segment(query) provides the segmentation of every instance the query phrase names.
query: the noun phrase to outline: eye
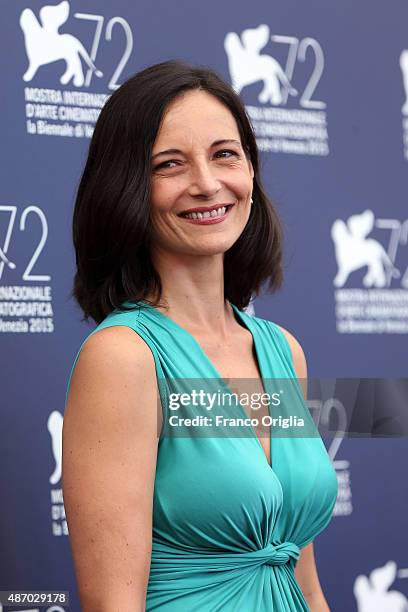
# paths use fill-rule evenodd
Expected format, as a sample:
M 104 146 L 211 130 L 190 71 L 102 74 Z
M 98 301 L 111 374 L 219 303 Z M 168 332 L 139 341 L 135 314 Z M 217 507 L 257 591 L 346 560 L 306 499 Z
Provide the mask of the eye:
M 221 150 L 216 153 L 216 155 L 218 155 L 223 153 L 227 153 L 232 155 L 238 157 L 238 155 L 235 151 L 231 150 Z M 228 157 L 223 157 L 226 159 L 228 159 Z
M 179 162 L 176 160 L 168 160 L 166 161 L 161 163 L 154 167 L 154 170 L 165 169 L 171 169 L 178 165 Z M 230 155 L 237 157 L 238 159 L 239 155 L 236 151 L 232 150 L 220 150 L 215 153 L 215 156 L 218 156 L 223 159 L 229 159 Z M 175 164 L 175 166 L 171 166 L 168 164 Z M 228 154 L 228 156 L 225 156 L 221 154 Z
M 176 160 L 169 160 L 164 162 L 154 167 L 155 170 L 162 168 L 169 168 L 171 167 L 166 164 L 170 164 L 172 163 L 177 164 Z

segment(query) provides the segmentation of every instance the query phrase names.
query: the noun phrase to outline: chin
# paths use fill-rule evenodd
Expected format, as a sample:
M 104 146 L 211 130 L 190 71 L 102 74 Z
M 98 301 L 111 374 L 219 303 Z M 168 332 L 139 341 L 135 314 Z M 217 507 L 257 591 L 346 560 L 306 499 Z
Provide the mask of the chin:
M 218 237 L 212 241 L 207 240 L 207 241 L 197 245 L 194 249 L 194 254 L 199 255 L 206 255 L 210 256 L 212 255 L 223 254 L 230 249 L 239 237 L 239 235 L 233 238 L 229 237 L 222 240 Z

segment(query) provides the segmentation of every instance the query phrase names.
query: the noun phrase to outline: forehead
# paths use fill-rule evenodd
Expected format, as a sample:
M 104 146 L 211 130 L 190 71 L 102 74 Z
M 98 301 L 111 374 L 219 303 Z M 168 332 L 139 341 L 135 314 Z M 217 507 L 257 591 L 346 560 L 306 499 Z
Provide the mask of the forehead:
M 196 137 L 212 141 L 218 138 L 235 138 L 240 140 L 238 127 L 235 118 L 229 109 L 214 96 L 205 91 L 199 90 L 186 91 L 170 103 L 164 114 L 161 126 L 156 138 L 156 143 L 164 144 L 167 140 L 176 138 L 186 140 Z

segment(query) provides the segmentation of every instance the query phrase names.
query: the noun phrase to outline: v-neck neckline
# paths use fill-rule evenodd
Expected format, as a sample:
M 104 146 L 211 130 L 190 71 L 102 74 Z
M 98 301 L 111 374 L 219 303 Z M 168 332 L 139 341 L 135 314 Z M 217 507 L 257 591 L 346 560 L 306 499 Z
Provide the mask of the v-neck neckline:
M 193 335 L 170 317 L 143 300 L 136 302 L 156 313 L 162 320 L 166 320 L 175 329 L 184 334 L 192 341 L 210 368 L 214 373 L 216 378 L 222 380 L 227 389 L 230 389 L 207 354 Z M 234 313 L 244 327 L 248 330 L 252 337 L 253 347 L 261 382 L 265 393 L 266 392 L 265 375 L 263 368 L 262 361 L 256 334 L 252 325 L 245 320 L 242 312 L 232 302 L 228 301 L 232 308 Z M 269 440 L 270 462 L 259 439 L 252 425 L 249 425 L 248 427 L 256 441 L 261 452 L 269 468 L 273 471 L 272 448 L 272 444 L 271 425 L 269 431 Z M 250 418 L 239 401 L 237 403 L 245 418 Z M 270 410 L 268 405 L 268 412 L 270 417 Z

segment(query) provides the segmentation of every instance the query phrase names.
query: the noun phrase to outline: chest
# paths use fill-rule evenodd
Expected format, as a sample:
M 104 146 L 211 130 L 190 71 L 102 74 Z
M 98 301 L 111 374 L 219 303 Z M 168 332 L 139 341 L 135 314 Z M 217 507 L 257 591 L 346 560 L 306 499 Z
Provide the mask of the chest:
M 241 395 L 246 394 L 257 394 L 265 392 L 262 382 L 262 378 L 252 335 L 249 330 L 241 328 L 228 343 L 210 342 L 204 338 L 195 337 L 205 354 L 220 375 L 226 382 L 231 390 Z M 265 427 L 258 429 L 254 428 L 269 463 L 271 462 L 270 436 L 265 434 Z M 260 419 L 268 414 L 268 409 L 266 405 L 252 411 L 247 405 L 244 409 L 248 416 Z
M 205 354 L 222 378 L 227 379 L 261 379 L 261 373 L 258 365 L 252 334 L 247 330 L 241 328 L 226 342 L 211 340 L 195 335 L 195 338 Z

